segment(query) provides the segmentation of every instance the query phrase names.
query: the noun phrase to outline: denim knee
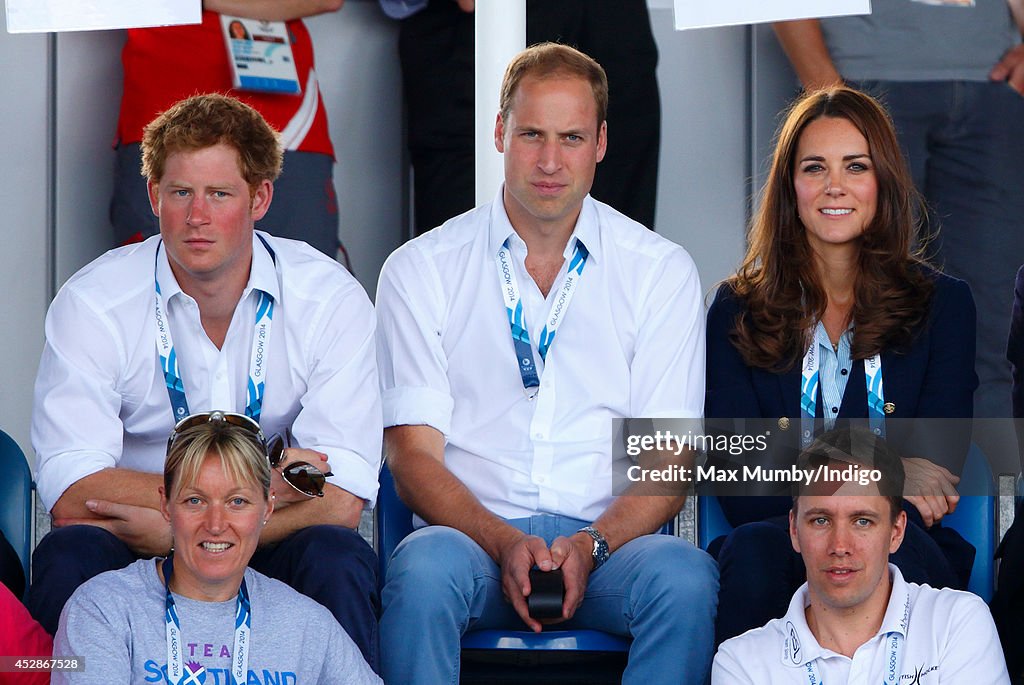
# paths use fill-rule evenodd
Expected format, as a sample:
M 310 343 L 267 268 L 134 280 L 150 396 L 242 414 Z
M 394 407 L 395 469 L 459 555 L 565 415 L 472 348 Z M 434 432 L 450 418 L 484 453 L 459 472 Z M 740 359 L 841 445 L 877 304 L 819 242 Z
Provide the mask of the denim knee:
M 718 565 L 708 554 L 679 538 L 663 535 L 653 535 L 642 539 L 644 543 L 642 560 L 639 564 L 633 590 L 634 597 L 644 596 L 667 606 L 707 610 L 713 613 L 717 604 L 718 584 Z
M 384 608 L 401 593 L 403 603 L 409 602 L 414 596 L 419 598 L 418 605 L 441 605 L 458 598 L 468 606 L 474 587 L 474 577 L 479 569 L 475 571 L 473 559 L 484 553 L 470 538 L 460 531 L 442 526 L 427 526 L 412 533 L 397 546 L 389 562 L 383 595 Z

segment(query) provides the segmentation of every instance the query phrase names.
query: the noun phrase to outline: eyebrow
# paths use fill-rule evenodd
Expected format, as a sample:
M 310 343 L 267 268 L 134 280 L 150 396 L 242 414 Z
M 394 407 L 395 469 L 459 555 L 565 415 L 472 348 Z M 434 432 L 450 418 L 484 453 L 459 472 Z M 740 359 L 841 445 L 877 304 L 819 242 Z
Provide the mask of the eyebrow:
M 855 153 L 842 156 L 843 161 L 848 161 L 856 159 L 865 158 L 871 159 L 870 153 Z M 825 161 L 824 156 L 818 155 L 809 155 L 800 159 L 800 162 L 809 161 Z
M 814 508 L 806 510 L 803 515 L 808 517 L 821 516 L 823 515 L 833 517 L 840 515 L 836 512 L 822 508 Z M 845 515 L 851 518 L 881 518 L 881 514 L 875 511 L 869 510 L 858 510 Z

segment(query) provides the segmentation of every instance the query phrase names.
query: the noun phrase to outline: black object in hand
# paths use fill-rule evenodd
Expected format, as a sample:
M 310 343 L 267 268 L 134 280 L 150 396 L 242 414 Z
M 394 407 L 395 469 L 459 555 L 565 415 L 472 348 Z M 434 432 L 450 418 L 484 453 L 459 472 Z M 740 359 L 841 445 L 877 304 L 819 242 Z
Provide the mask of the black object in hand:
M 529 577 L 531 592 L 527 599 L 530 617 L 537 619 L 550 619 L 561 618 L 565 591 L 563 575 L 561 569 L 557 569 L 546 572 L 535 568 L 530 570 Z

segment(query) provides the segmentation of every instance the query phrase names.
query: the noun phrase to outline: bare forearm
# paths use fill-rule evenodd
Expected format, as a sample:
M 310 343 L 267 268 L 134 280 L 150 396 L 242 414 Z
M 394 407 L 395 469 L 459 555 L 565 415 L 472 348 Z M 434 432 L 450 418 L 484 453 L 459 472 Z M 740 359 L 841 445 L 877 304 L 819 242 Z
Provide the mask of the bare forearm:
M 634 538 L 655 532 L 681 510 L 686 498 L 685 485 L 680 483 L 643 480 L 632 484 L 625 493 L 615 499 L 594 525 L 605 537 L 612 551 Z M 688 447 L 677 454 L 671 451 L 645 451 L 640 456 L 640 465 L 647 473 L 669 469 L 681 469 L 692 472 L 697 455 Z
M 842 78 L 831 59 L 821 31 L 819 20 L 815 19 L 773 23 L 773 28 L 780 43 L 804 88 L 809 90 L 842 83 Z
M 325 13 L 336 11 L 343 5 L 344 0 L 203 0 L 204 9 L 227 15 L 271 21 L 284 21 L 303 18 Z
M 499 550 L 524 535 L 486 509 L 472 493 L 443 464 L 443 437 L 431 428 L 420 426 L 397 426 L 385 430 L 385 440 L 388 456 L 388 463 L 394 477 L 399 496 L 413 511 L 430 524 L 447 526 L 461 531 L 474 540 L 496 561 L 499 557 Z
M 627 495 L 618 496 L 609 507 L 593 524 L 606 538 L 611 552 L 637 537 L 656 532 L 663 525 L 679 512 L 685 502 L 685 496 L 643 495 Z
M 268 544 L 277 542 L 304 528 L 315 525 L 337 525 L 354 529 L 358 527 L 364 504 L 363 500 L 342 489 L 332 485 L 326 485 L 323 498 L 313 498 L 277 508 L 271 516 L 260 537 L 260 544 Z
M 162 484 L 162 475 L 119 468 L 109 468 L 89 475 L 72 484 L 61 496 L 52 509 L 53 516 L 60 519 L 79 518 L 97 518 L 97 514 L 86 507 L 85 502 L 89 500 L 101 500 L 160 510 L 159 488 Z

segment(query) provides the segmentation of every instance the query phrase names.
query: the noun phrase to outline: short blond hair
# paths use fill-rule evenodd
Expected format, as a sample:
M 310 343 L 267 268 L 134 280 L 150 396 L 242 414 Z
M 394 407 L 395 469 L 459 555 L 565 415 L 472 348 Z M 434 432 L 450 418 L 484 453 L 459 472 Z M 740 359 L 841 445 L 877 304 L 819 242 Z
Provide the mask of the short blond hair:
M 165 464 L 164 477 L 165 499 L 170 500 L 183 488 L 194 484 L 207 457 L 215 456 L 219 458 L 226 474 L 234 482 L 255 485 L 263 494 L 264 500 L 268 499 L 271 480 L 271 471 L 268 458 L 256 435 L 249 430 L 220 421 L 210 421 L 188 429 L 177 435 L 170 447 Z

